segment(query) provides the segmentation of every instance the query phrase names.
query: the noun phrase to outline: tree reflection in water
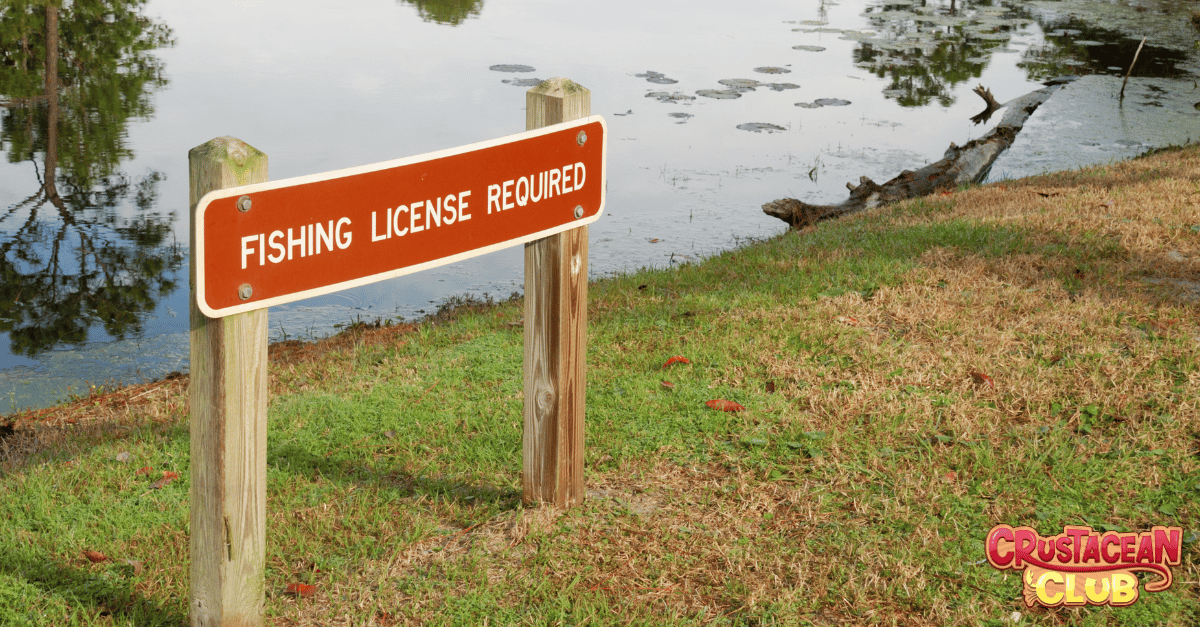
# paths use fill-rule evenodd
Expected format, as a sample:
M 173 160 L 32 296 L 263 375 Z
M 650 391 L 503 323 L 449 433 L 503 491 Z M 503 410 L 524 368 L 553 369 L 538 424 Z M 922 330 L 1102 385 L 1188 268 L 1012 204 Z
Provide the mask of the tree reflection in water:
M 869 7 L 864 14 L 878 34 L 859 38 L 860 43 L 854 53 L 855 63 L 891 81 L 883 93 L 905 107 L 921 107 L 936 101 L 946 108 L 954 103 L 954 86 L 980 77 L 992 52 L 1004 48 L 1016 28 L 1030 20 L 1014 8 L 993 0 L 947 0 L 940 2 L 925 0 L 909 3 L 889 3 L 885 2 Z
M 31 162 L 37 185 L 30 196 L 0 211 L 0 330 L 9 333 L 12 353 L 30 356 L 60 346 L 85 342 L 92 327 L 98 325 L 114 339 L 141 331 L 142 320 L 158 300 L 176 288 L 175 274 L 186 258 L 171 236 L 172 213 L 156 213 L 158 183 L 165 177 L 156 170 L 134 179 L 119 170 L 120 162 L 134 155 L 125 143 L 129 121 L 152 117 L 151 92 L 167 85 L 162 63 L 150 52 L 173 44 L 169 28 L 140 14 L 147 0 L 76 0 L 60 8 L 56 0 L 8 0 L 0 3 L 0 143 L 10 163 Z
M 469 18 L 478 17 L 482 9 L 483 0 L 402 0 L 403 3 L 415 6 L 421 19 L 428 22 L 457 26 Z

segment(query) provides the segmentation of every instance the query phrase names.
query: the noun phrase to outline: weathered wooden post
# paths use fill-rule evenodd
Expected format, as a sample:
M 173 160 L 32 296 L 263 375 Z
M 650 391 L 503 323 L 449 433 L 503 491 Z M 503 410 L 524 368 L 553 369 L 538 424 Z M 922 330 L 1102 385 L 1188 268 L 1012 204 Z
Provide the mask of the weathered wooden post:
M 259 626 L 263 624 L 265 554 L 267 385 L 267 312 L 265 308 L 219 318 L 207 318 L 197 307 L 197 264 L 196 209 L 201 197 L 213 190 L 267 181 L 267 155 L 237 139 L 221 136 L 189 151 L 191 229 L 190 394 L 191 507 L 190 528 L 191 582 L 189 610 L 192 627 L 229 626 Z M 248 201 L 238 207 L 252 211 Z
M 583 448 L 586 384 L 586 358 L 588 226 L 582 226 L 525 244 L 524 430 L 523 435 L 523 500 L 528 503 L 545 502 L 564 507 L 583 503 L 585 493 L 583 480 L 584 456 Z M 552 78 L 527 91 L 527 130 L 590 116 L 590 91 L 566 78 Z

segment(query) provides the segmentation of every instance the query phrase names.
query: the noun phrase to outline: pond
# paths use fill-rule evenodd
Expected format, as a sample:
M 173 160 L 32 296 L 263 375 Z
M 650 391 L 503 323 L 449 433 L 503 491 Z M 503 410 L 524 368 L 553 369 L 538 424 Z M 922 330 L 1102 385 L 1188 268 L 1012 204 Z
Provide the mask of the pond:
M 1127 158 L 1150 148 L 1200 138 L 1198 66 L 1186 2 L 887 0 L 711 2 L 704 1 L 366 0 L 353 4 L 291 0 L 235 0 L 214 4 L 175 0 L 106 0 L 89 4 L 65 2 L 51 34 L 41 3 L 13 2 L 0 11 L 0 270 L 0 390 L 9 409 L 43 406 L 95 384 L 145 381 L 188 368 L 188 150 L 217 136 L 236 136 L 269 155 L 271 179 L 317 173 L 430 152 L 523 132 L 525 91 L 540 79 L 564 76 L 592 90 L 592 113 L 604 115 L 610 128 L 606 213 L 591 227 L 591 276 L 688 262 L 784 230 L 785 224 L 762 213 L 761 204 L 782 197 L 833 203 L 845 198 L 845 183 L 865 175 L 881 181 L 939 158 L 947 146 L 981 136 L 991 128 L 969 121 L 984 105 L 970 90 L 983 83 L 1003 102 L 1039 87 L 1040 81 L 1062 74 L 1085 75 L 1041 108 L 990 174 L 998 179 Z M 523 284 L 520 247 L 405 277 L 270 309 L 271 339 L 322 337 L 350 322 L 419 318 L 453 295 L 505 299 Z M 1115 97 L 1142 35 L 1149 35 L 1122 100 Z

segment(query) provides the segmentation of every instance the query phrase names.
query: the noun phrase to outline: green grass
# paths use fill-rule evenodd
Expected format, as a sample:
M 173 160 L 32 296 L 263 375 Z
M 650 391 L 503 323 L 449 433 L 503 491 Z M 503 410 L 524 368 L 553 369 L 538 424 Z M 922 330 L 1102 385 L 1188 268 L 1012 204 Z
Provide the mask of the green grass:
M 461 309 L 379 343 L 363 340 L 315 360 L 273 368 L 268 445 L 267 623 L 275 625 L 507 624 L 799 625 L 852 624 L 1009 625 L 1014 611 L 1023 625 L 1189 625 L 1200 621 L 1197 559 L 1200 433 L 1197 305 L 1164 297 L 1134 279 L 1134 256 L 1109 235 L 943 217 L 957 206 L 955 197 L 920 202 L 759 242 L 692 265 L 638 272 L 594 283 L 590 292 L 586 448 L 588 501 L 567 512 L 521 506 L 522 316 L 519 301 Z M 152 419 L 139 409 L 35 443 L 4 461 L 0 494 L 0 625 L 178 625 L 187 624 L 189 436 L 177 395 Z M 983 563 L 983 536 L 997 523 L 1033 526 L 1046 536 L 1078 523 L 1112 531 L 1184 526 L 1184 560 L 1169 591 L 1143 595 L 1132 608 L 1025 608 L 1018 579 Z M 720 397 L 748 407 L 740 413 L 713 412 L 704 403 Z M 292 582 L 318 586 L 311 599 L 285 593 Z M 180 478 L 152 491 L 163 471 L 177 472 Z M 82 556 L 90 549 L 111 558 L 95 565 Z M 661 367 L 671 355 L 685 355 L 692 363 Z

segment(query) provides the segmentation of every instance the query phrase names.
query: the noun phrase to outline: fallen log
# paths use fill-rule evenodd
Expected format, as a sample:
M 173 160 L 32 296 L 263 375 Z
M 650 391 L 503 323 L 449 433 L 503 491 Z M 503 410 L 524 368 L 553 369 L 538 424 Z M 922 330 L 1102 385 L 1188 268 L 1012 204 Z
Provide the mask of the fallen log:
M 816 205 L 790 198 L 776 200 L 762 205 L 764 213 L 780 219 L 798 229 L 822 221 L 969 184 L 981 182 L 987 175 L 998 156 L 1011 145 L 1031 114 L 1063 85 L 1076 79 L 1072 75 L 1049 80 L 1043 88 L 1002 104 L 997 103 L 989 90 L 980 86 L 974 90 L 987 103 L 987 109 L 972 118 L 977 124 L 987 120 L 996 110 L 1008 108 L 998 125 L 987 134 L 960 147 L 952 143 L 941 160 L 915 171 L 906 170 L 881 186 L 866 176 L 860 177 L 859 185 L 847 183 L 850 194 L 846 200 L 837 205 Z

